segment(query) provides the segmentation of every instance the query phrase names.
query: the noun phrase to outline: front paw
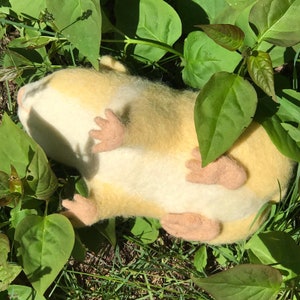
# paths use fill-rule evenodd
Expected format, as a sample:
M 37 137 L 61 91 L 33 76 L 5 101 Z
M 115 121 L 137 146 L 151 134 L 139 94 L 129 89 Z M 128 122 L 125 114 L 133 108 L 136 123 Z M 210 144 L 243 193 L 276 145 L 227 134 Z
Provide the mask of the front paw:
M 108 151 L 118 148 L 122 145 L 125 133 L 125 127 L 111 109 L 106 109 L 105 112 L 105 118 L 97 117 L 95 119 L 96 124 L 101 128 L 98 130 L 90 130 L 89 135 L 93 138 L 99 140 L 100 142 L 93 146 L 92 151 L 94 153 Z
M 62 214 L 69 218 L 74 227 L 78 227 L 89 226 L 96 222 L 97 222 L 97 218 L 98 214 L 97 207 L 94 201 L 90 199 L 84 197 L 78 194 L 75 194 L 73 200 L 68 200 L 66 199 L 62 201 L 62 206 L 68 210 L 62 212 Z
M 221 230 L 221 226 L 219 222 L 205 217 L 199 214 L 195 213 L 170 213 L 164 216 L 163 216 L 160 222 L 162 226 L 167 232 L 176 237 L 182 238 L 188 241 L 197 241 L 206 242 L 211 240 L 218 236 Z

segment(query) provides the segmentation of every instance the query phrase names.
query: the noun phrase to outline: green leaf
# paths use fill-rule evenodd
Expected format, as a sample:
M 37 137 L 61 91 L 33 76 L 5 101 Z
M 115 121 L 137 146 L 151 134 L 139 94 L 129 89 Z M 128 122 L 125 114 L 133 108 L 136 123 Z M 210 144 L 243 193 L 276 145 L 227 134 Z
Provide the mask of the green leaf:
M 281 271 L 285 278 L 285 280 L 291 279 L 295 277 L 300 274 L 300 259 L 299 255 L 300 251 L 300 247 L 296 243 L 289 234 L 284 232 L 274 231 L 273 232 L 261 233 L 252 237 L 247 243 L 245 248 L 252 252 L 255 256 L 262 264 L 271 265 L 275 268 Z
M 46 300 L 46 298 L 41 295 L 36 293 L 31 287 L 19 285 L 11 285 L 8 287 L 8 291 L 9 299 L 14 300 L 30 300 L 28 299 L 37 300 Z
M 275 115 L 269 118 L 268 118 L 262 122 L 262 124 L 264 128 L 267 132 L 272 141 L 276 146 L 281 153 L 295 161 L 296 161 L 300 162 L 300 149 L 296 141 L 291 138 L 291 137 L 281 124 L 281 119 L 277 116 L 279 115 Z
M 249 74 L 256 85 L 260 87 L 268 96 L 271 96 L 274 101 L 276 101 L 276 97 L 274 85 L 274 78 L 272 62 L 270 57 L 268 53 L 261 51 L 253 51 L 251 55 L 247 57 L 247 67 Z
M 159 230 L 158 230 L 160 227 L 159 222 L 157 219 L 147 218 L 137 217 L 135 220 L 135 224 L 131 230 L 132 234 L 133 234 L 141 239 L 141 241 L 145 244 L 153 243 L 157 238 L 159 234 Z
M 243 9 L 257 1 L 258 0 L 226 0 L 227 3 L 235 9 L 240 11 L 243 10 Z
M 39 145 L 34 142 L 30 137 L 11 121 L 9 117 L 5 113 L 0 129 L 0 139 L 3 141 L 0 148 L 0 169 L 6 173 L 11 174 L 11 166 L 13 165 L 18 178 L 26 178 L 28 182 L 33 181 L 28 185 L 33 189 L 32 192 L 35 196 L 42 199 L 46 199 L 50 197 L 56 189 L 57 185 L 57 180 L 48 163 L 47 157 Z
M 259 34 L 259 42 L 266 41 L 272 44 L 285 47 L 292 46 L 300 42 L 300 24 L 299 20 L 300 10 L 300 0 L 259 0 L 253 7 L 249 16 L 249 22 L 255 25 Z
M 36 36 L 36 37 L 29 38 L 27 37 L 23 37 L 17 38 L 13 40 L 9 43 L 9 46 L 12 48 L 28 48 L 33 49 L 43 47 L 50 43 L 51 42 L 56 41 L 59 39 L 55 37 L 40 36 Z
M 206 246 L 204 245 L 202 245 L 196 252 L 194 258 L 194 265 L 197 271 L 202 272 L 203 272 L 205 267 L 206 267 L 207 263 L 207 258 L 208 258 Z
M 242 46 L 244 39 L 245 36 L 242 30 L 236 26 L 228 24 L 213 24 L 209 25 L 199 25 L 195 27 L 200 27 L 205 33 L 219 45 L 231 51 L 234 51 L 238 49 Z
M 10 248 L 9 241 L 6 235 L 0 233 L 0 291 L 3 291 L 7 289 L 10 284 L 18 275 L 21 271 L 21 267 L 13 264 L 9 264 L 7 261 L 8 253 L 10 252 Z
M 193 0 L 193 2 L 198 4 L 204 10 L 207 15 L 209 19 L 210 23 L 215 23 L 215 20 L 228 5 L 227 4 L 225 0 L 209 0 L 211 1 L 203 0 Z M 178 1 L 182 2 L 184 1 L 180 0 Z M 200 20 L 198 17 L 198 23 L 199 21 Z M 197 24 L 197 23 L 194 23 L 194 25 Z
M 281 118 L 281 114 L 283 111 L 283 109 L 279 109 L 277 113 L 272 110 L 272 105 L 274 102 L 268 103 L 268 98 L 264 99 L 261 99 L 256 116 L 258 122 L 261 123 L 268 134 L 270 138 L 277 148 L 281 153 L 295 161 L 300 161 L 300 148 L 295 140 L 290 136 L 288 131 L 283 127 L 283 121 Z M 283 119 L 286 120 L 286 116 L 283 112 Z
M 282 278 L 280 272 L 270 266 L 245 264 L 243 265 L 239 265 L 233 268 L 211 276 L 207 278 L 193 278 L 193 281 L 199 286 L 204 289 L 213 296 L 217 300 L 245 300 L 249 299 L 254 300 L 269 300 L 276 299 L 276 295 L 278 294 L 282 282 Z
M 27 15 L 37 19 L 40 17 L 41 13 L 46 7 L 46 5 L 45 0 L 26 1 L 14 0 L 9 0 L 10 5 L 9 6 L 13 11 L 19 15 Z M 2 7 L 2 2 L 1 5 Z
M 87 58 L 92 64 L 95 69 L 99 68 L 98 61 L 100 48 L 101 34 L 101 17 L 100 2 L 96 0 L 85 1 L 83 0 L 75 0 L 71 1 L 65 0 L 46 0 L 47 8 L 54 18 L 53 22 L 58 29 L 68 41 L 70 41 L 79 51 L 82 55 L 87 57 Z
M 285 89 L 281 91 L 283 92 L 279 101 L 280 105 L 279 109 L 277 113 L 282 121 L 285 122 L 294 122 L 299 124 L 300 120 L 299 115 L 300 117 L 300 92 L 298 92 L 294 90 Z
M 214 74 L 209 81 L 200 92 L 197 98 L 195 106 L 195 125 L 202 158 L 202 163 L 204 166 L 216 159 L 231 147 L 244 130 L 251 122 L 255 112 L 257 103 L 257 98 L 255 90 L 249 82 L 237 75 L 224 72 Z
M 126 0 L 118 0 L 116 7 L 117 27 L 121 30 L 130 38 L 134 38 L 136 37 L 141 39 L 154 41 L 171 46 L 178 40 L 181 35 L 182 30 L 181 25 L 181 21 L 175 10 L 167 3 L 162 0 L 142 0 L 138 1 Z M 152 61 L 157 61 L 168 51 L 151 45 L 147 45 L 147 41 L 142 44 L 137 44 L 134 49 L 134 54 Z M 128 7 L 132 8 L 129 11 Z
M 47 159 L 44 152 L 42 151 L 40 147 L 37 147 L 35 152 L 28 166 L 26 175 L 27 183 L 30 188 L 34 193 L 35 196 L 40 199 L 48 200 L 49 198 L 57 188 L 57 178 L 56 178 L 48 164 Z
M 34 209 L 21 209 L 22 202 L 20 200 L 19 203 L 12 209 L 10 213 L 11 217 L 10 216 L 11 227 L 13 228 L 17 228 L 18 224 L 25 218 L 28 216 L 35 215 L 37 215 L 37 211 Z
M 4 172 L 0 171 L 0 199 L 10 194 L 9 179 L 9 175 Z M 1 207 L 1 203 L 0 205 Z
M 230 51 L 222 47 L 217 44 L 203 32 L 196 31 L 189 34 L 184 43 L 184 60 L 183 62 L 184 68 L 182 72 L 182 76 L 185 83 L 195 88 L 202 88 L 214 73 L 222 71 L 233 72 L 237 65 L 238 65 L 242 58 L 238 53 Z
M 53 214 L 44 217 L 38 216 L 28 216 L 20 222 L 15 231 L 15 239 L 18 244 L 18 257 L 23 267 L 24 271 L 35 290 L 42 295 L 54 280 L 67 261 L 72 251 L 74 243 L 74 231 L 70 222 L 67 218 L 62 215 L 57 214 Z
M 0 266 L 6 263 L 7 262 L 7 258 L 8 254 L 10 251 L 9 239 L 8 238 L 5 234 L 1 233 L 0 234 Z

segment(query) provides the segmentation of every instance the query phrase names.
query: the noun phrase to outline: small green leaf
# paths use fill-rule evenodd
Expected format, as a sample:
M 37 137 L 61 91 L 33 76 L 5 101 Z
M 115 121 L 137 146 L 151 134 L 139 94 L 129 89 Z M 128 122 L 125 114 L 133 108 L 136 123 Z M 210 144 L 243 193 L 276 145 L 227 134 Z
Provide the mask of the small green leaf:
M 159 230 L 158 229 L 160 228 L 159 221 L 155 219 L 138 217 L 135 220 L 135 224 L 131 230 L 132 234 L 133 234 L 141 239 L 144 244 L 146 244 L 153 243 L 157 238 L 159 234 Z
M 8 287 L 8 291 L 9 299 L 14 300 L 28 300 L 30 299 L 35 300 L 46 300 L 46 298 L 42 295 L 38 294 L 33 288 L 27 286 L 19 285 L 11 285 Z
M 280 272 L 270 266 L 245 264 L 246 265 L 239 265 L 233 268 L 211 276 L 207 278 L 193 278 L 193 281 L 199 286 L 204 289 L 213 296 L 217 300 L 245 300 L 249 299 L 256 300 L 270 300 L 275 299 L 280 289 L 282 278 Z
M 249 82 L 237 75 L 224 72 L 214 74 L 209 81 L 200 92 L 197 98 L 195 106 L 195 124 L 203 165 L 204 166 L 216 159 L 231 147 L 244 130 L 251 122 L 255 112 L 257 103 L 257 98 L 255 90 Z
M 231 51 L 234 51 L 238 49 L 242 46 L 244 39 L 245 36 L 243 31 L 238 27 L 233 25 L 227 24 L 212 24 L 208 25 L 200 25 L 195 27 L 200 27 L 205 33 L 219 45 Z
M 6 290 L 10 284 L 18 275 L 20 273 L 22 269 L 21 267 L 14 264 L 11 264 L 7 262 L 8 253 L 10 252 L 10 248 L 9 241 L 6 235 L 0 233 L 0 292 Z
M 0 199 L 5 198 L 6 196 L 10 194 L 9 179 L 9 175 L 4 172 L 0 171 Z M 0 206 L 2 206 L 1 203 L 1 199 L 0 202 Z
M 51 42 L 56 41 L 59 39 L 56 37 L 38 36 L 30 38 L 24 37 L 17 38 L 13 40 L 9 43 L 9 46 L 12 48 L 25 48 L 34 49 L 39 48 L 45 46 Z
M 21 221 L 18 225 L 15 232 L 15 239 L 18 244 L 18 257 L 23 267 L 24 271 L 35 290 L 41 294 L 43 294 L 56 277 L 67 261 L 72 251 L 74 243 L 74 230 L 69 220 L 62 215 L 57 214 L 54 214 L 43 217 L 39 216 L 28 216 Z
M 300 42 L 300 24 L 299 20 L 300 10 L 300 0 L 259 0 L 253 7 L 249 16 L 249 22 L 255 25 L 259 34 L 259 42 L 265 41 L 275 45 L 286 47 L 292 46 Z
M 8 238 L 5 234 L 1 233 L 0 234 L 0 266 L 6 263 L 7 261 L 7 256 L 10 251 L 9 239 Z
M 171 46 L 178 40 L 181 35 L 182 30 L 181 21 L 175 10 L 166 2 L 162 0 L 142 0 L 138 1 L 126 0 L 122 0 L 116 2 L 116 7 L 117 27 L 122 31 L 130 38 L 135 38 L 154 41 Z M 150 45 L 146 43 L 136 45 L 134 49 L 134 54 L 152 61 L 158 61 L 162 56 L 166 54 L 166 50 Z M 129 6 L 132 9 L 128 9 Z
M 271 96 L 274 101 L 276 101 L 276 97 L 274 85 L 274 78 L 272 62 L 270 57 L 268 53 L 261 51 L 254 51 L 251 55 L 247 57 L 247 67 L 249 74 L 256 85 L 257 85 L 269 96 Z
M 100 2 L 96 0 L 85 1 L 83 0 L 64 1 L 58 0 L 46 0 L 47 8 L 54 18 L 53 22 L 58 29 L 68 41 L 70 41 L 79 51 L 82 55 L 87 57 L 87 58 L 92 64 L 94 68 L 98 69 L 98 61 L 100 48 L 101 32 L 101 17 Z
M 207 250 L 205 245 L 202 245 L 196 252 L 194 258 L 194 265 L 197 271 L 202 272 L 203 272 L 205 267 L 206 267 L 207 263 L 207 258 L 208 258 L 207 254 Z
M 38 146 L 27 168 L 26 181 L 28 185 L 33 192 L 33 193 L 38 199 L 48 200 L 49 198 L 57 188 L 57 179 L 49 166 L 46 156 L 42 149 Z
M 233 72 L 243 57 L 236 52 L 230 51 L 222 47 L 217 44 L 203 32 L 196 31 L 189 34 L 184 43 L 184 59 L 183 63 L 184 67 L 182 74 L 183 80 L 189 85 L 195 88 L 203 88 L 203 87 L 214 73 L 222 71 Z

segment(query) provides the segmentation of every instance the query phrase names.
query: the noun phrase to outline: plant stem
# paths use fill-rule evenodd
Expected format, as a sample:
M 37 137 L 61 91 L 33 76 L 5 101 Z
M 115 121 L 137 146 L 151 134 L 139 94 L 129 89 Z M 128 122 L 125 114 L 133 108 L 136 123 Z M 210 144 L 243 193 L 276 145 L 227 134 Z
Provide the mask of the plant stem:
M 152 40 L 140 39 L 133 39 L 126 37 L 126 39 L 124 40 L 109 40 L 103 39 L 102 42 L 122 43 L 126 43 L 126 47 L 131 44 L 137 44 L 150 46 L 154 47 L 159 48 L 167 52 L 173 53 L 174 54 L 179 57 L 183 57 L 183 54 L 177 51 L 168 45 L 157 41 Z

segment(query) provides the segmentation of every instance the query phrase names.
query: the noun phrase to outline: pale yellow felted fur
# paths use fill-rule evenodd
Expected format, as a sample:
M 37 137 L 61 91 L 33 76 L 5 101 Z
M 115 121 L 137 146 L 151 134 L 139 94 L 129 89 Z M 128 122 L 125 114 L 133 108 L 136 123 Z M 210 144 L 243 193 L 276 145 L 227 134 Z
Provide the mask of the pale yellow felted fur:
M 174 214 L 189 213 L 202 215 L 204 220 L 219 222 L 221 230 L 218 235 L 209 240 L 210 244 L 233 242 L 248 237 L 263 222 L 264 218 L 258 218 L 256 224 L 252 224 L 258 212 L 267 201 L 280 201 L 280 191 L 285 192 L 292 170 L 292 163 L 278 152 L 261 126 L 253 123 L 227 154 L 245 168 L 248 180 L 237 190 L 230 190 L 218 185 L 209 185 L 186 182 L 186 177 L 189 172 L 185 165 L 192 158 L 191 153 L 198 145 L 193 120 L 193 106 L 198 93 L 189 91 L 177 91 L 160 84 L 129 75 L 117 64 L 117 72 L 105 70 L 99 73 L 90 70 L 74 69 L 59 71 L 39 81 L 23 87 L 19 94 L 19 117 L 25 128 L 44 148 L 47 153 L 55 159 L 78 168 L 86 179 L 90 192 L 88 202 L 79 197 L 73 202 L 64 202 L 70 213 L 79 216 L 84 224 L 89 225 L 102 219 L 117 216 L 148 216 L 164 220 L 168 213 Z M 116 149 L 102 153 L 91 153 L 95 142 L 89 135 L 90 129 L 99 130 L 93 119 L 97 116 L 105 117 L 106 108 L 111 109 L 125 125 L 126 129 L 123 145 Z

